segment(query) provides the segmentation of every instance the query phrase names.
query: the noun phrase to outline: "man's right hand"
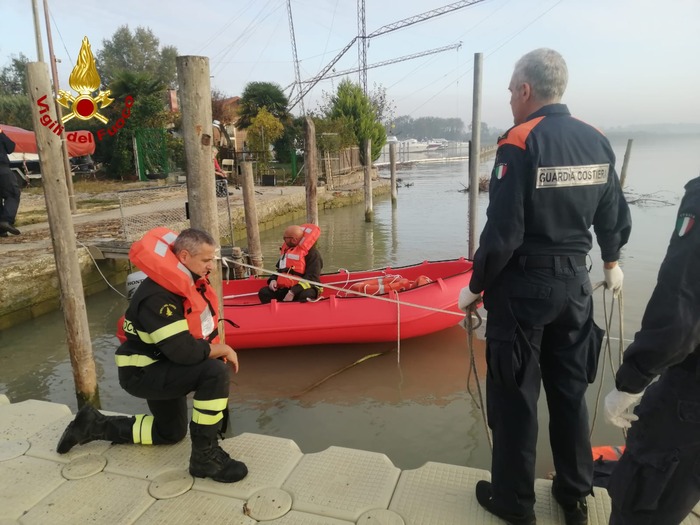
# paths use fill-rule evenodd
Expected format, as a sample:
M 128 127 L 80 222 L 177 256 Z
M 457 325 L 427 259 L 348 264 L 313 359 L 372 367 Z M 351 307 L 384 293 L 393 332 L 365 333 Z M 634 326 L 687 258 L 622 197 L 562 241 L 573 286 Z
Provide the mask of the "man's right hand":
M 278 287 L 278 285 L 277 280 L 274 280 L 274 279 L 269 282 L 269 289 L 273 291 L 277 291 Z

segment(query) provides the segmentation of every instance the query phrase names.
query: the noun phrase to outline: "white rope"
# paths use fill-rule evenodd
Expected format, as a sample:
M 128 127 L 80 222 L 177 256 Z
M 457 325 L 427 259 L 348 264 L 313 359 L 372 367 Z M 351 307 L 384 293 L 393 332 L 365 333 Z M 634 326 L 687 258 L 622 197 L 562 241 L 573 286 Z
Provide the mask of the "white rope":
M 399 295 L 397 291 L 396 295 L 397 315 L 397 364 L 400 364 L 400 354 L 401 350 L 400 347 L 401 341 L 400 326 L 400 304 Z
M 122 297 L 126 299 L 126 296 L 120 292 L 109 282 L 104 274 L 103 274 L 91 252 L 88 246 L 87 246 L 76 238 L 76 242 L 80 245 L 84 247 L 87 251 L 95 266 L 97 270 L 104 280 L 109 287 Z
M 306 279 L 286 273 L 281 273 L 274 271 L 240 262 L 234 263 L 254 270 L 260 271 L 267 274 L 281 276 L 298 281 L 304 281 L 316 286 L 326 288 L 340 292 L 349 293 L 355 296 L 359 296 L 396 304 L 397 300 L 381 296 L 377 296 L 357 291 L 350 292 L 345 288 L 338 287 L 325 283 L 318 282 Z M 441 313 L 463 317 L 463 313 L 451 311 L 414 303 L 402 302 L 402 305 L 426 310 Z M 369 270 L 372 271 L 380 271 L 378 270 Z M 398 292 L 396 294 L 398 298 Z

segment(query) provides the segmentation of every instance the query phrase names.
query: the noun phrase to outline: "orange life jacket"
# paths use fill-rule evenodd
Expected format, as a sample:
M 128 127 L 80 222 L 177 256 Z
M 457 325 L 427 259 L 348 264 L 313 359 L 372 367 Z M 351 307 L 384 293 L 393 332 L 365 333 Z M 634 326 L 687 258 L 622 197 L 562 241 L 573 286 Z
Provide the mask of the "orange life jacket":
M 616 461 L 620 459 L 624 452 L 626 446 L 601 446 L 597 447 L 592 447 L 592 453 L 594 461 L 601 459 L 603 460 Z
M 142 239 L 132 244 L 129 254 L 129 259 L 151 279 L 164 288 L 184 298 L 183 306 L 190 333 L 197 339 L 206 339 L 210 342 L 219 342 L 217 327 L 218 323 L 218 298 L 206 277 L 200 277 L 196 282 L 191 273 L 179 260 L 170 247 L 178 235 L 165 227 L 157 227 L 144 234 Z
M 319 227 L 313 224 L 302 224 L 303 236 L 297 245 L 290 248 L 286 243 L 281 246 L 280 251 L 280 258 L 278 264 L 278 272 L 301 276 L 305 273 L 306 265 L 305 257 L 313 246 L 320 236 L 321 231 Z M 277 282 L 279 287 L 290 288 L 300 281 L 293 279 L 283 276 L 277 276 Z
M 383 277 L 368 279 L 352 284 L 348 290 L 359 292 L 370 295 L 378 295 L 385 294 L 391 291 L 404 291 L 433 282 L 429 277 L 421 275 L 414 281 L 404 278 L 399 275 L 391 275 Z

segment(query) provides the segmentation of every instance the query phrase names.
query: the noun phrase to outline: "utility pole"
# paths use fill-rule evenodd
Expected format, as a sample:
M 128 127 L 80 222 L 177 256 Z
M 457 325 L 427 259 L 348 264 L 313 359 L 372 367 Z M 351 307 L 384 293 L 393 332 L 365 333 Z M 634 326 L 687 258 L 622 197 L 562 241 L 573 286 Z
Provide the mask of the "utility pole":
M 36 0 L 32 0 L 33 16 L 36 42 L 38 62 L 44 62 L 43 48 L 41 36 L 40 22 L 38 5 Z
M 43 0 L 44 11 L 50 62 L 53 81 L 54 93 L 54 104 L 56 108 L 57 116 L 60 122 L 62 118 L 62 107 L 57 101 L 59 93 L 59 81 L 56 62 L 56 58 L 54 54 L 52 40 L 50 18 L 48 4 L 48 0 Z M 65 176 L 71 213 L 76 215 L 77 211 L 77 205 L 74 193 L 72 174 L 69 161 L 65 130 L 61 126 L 61 136 L 63 160 L 63 165 L 65 172 Z
M 359 77 L 360 85 L 363 89 L 363 93 L 367 96 L 367 47 L 366 24 L 366 19 L 365 0 L 358 0 L 358 49 Z

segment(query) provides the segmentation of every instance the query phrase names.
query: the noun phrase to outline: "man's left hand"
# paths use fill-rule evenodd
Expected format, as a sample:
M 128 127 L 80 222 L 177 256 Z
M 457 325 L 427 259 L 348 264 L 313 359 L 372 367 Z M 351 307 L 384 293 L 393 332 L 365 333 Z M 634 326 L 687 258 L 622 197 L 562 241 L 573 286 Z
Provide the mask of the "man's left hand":
M 465 314 L 469 306 L 473 304 L 477 301 L 481 299 L 481 295 L 477 293 L 473 293 L 468 286 L 462 289 L 459 295 L 458 302 L 458 306 Z
M 283 302 L 290 302 L 294 300 L 294 294 L 291 290 L 287 292 L 287 293 L 283 299 Z

